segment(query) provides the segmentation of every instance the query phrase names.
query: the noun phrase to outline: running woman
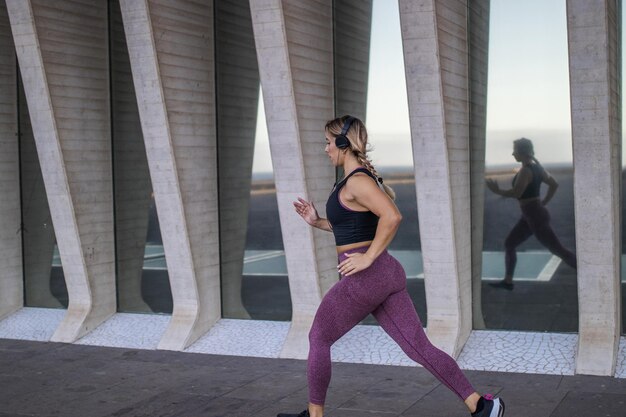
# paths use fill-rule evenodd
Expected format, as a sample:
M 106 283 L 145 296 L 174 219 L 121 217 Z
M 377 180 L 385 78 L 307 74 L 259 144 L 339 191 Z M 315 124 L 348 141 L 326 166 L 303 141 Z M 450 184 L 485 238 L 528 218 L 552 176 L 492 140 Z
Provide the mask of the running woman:
M 505 275 L 503 280 L 489 285 L 498 288 L 502 288 L 510 291 L 514 289 L 513 277 L 517 259 L 516 248 L 534 234 L 537 239 L 552 253 L 560 258 L 568 265 L 576 270 L 576 257 L 574 253 L 563 247 L 550 224 L 550 214 L 545 207 L 555 194 L 559 184 L 542 166 L 534 156 L 534 149 L 532 141 L 526 138 L 520 138 L 513 142 L 513 155 L 516 161 L 521 163 L 522 167 L 513 180 L 511 189 L 500 189 L 498 183 L 493 179 L 487 179 L 486 184 L 491 191 L 504 197 L 510 197 L 518 199 L 522 216 L 510 232 L 505 241 Z M 540 188 L 542 183 L 546 183 L 548 187 L 547 195 L 542 200 L 540 196 Z
M 482 396 L 477 393 L 451 357 L 431 344 L 426 335 L 406 288 L 406 275 L 400 263 L 387 252 L 387 247 L 394 237 L 402 218 L 394 202 L 394 193 L 382 180 L 372 165 L 366 153 L 368 137 L 364 124 L 357 118 L 344 116 L 328 122 L 325 127 L 326 144 L 325 151 L 334 166 L 343 168 L 345 175 L 333 188 L 326 205 L 327 219 L 320 217 L 313 203 L 300 198 L 294 204 L 296 212 L 310 225 L 334 234 L 338 256 L 338 268 L 341 278 L 322 299 L 309 334 L 309 351 L 307 369 L 309 396 L 308 408 L 298 414 L 278 414 L 278 417 L 322 417 L 327 390 L 331 379 L 331 346 L 371 312 L 385 330 L 410 358 L 422 365 L 464 402 L 473 416 L 488 417 L 503 417 L 505 408 L 503 400 L 488 395 Z

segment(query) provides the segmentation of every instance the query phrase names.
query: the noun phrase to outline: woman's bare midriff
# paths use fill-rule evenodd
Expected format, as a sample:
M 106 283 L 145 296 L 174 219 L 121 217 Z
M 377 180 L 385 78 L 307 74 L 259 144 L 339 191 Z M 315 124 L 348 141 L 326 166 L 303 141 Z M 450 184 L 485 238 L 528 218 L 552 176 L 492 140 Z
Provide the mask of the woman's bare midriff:
M 372 243 L 372 239 L 368 241 L 358 242 L 346 245 L 337 246 L 337 253 L 340 254 L 349 250 L 358 248 L 368 246 Z
M 520 199 L 519 198 L 519 203 L 520 205 L 524 205 L 532 202 L 540 200 L 540 197 L 530 197 L 532 198 Z

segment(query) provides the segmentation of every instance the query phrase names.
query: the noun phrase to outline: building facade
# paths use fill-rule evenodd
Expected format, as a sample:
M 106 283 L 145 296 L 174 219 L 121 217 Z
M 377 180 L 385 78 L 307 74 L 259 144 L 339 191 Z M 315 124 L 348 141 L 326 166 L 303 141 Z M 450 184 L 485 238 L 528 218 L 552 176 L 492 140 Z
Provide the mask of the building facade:
M 366 118 L 372 1 L 350 0 L 107 0 L 4 0 L 0 2 L 0 134 L 2 181 L 0 236 L 0 319 L 10 320 L 30 308 L 63 313 L 47 340 L 76 344 L 124 313 L 153 314 L 166 323 L 154 348 L 185 351 L 226 319 L 289 321 L 279 346 L 279 357 L 305 358 L 308 350 L 308 331 L 323 294 L 338 280 L 333 236 L 307 226 L 293 211 L 292 201 L 304 196 L 321 208 L 337 175 L 323 152 L 323 125 L 343 113 Z M 484 191 L 490 12 L 489 0 L 398 1 L 413 158 L 412 181 L 419 221 L 422 302 L 429 336 L 436 345 L 458 358 L 471 335 L 485 329 L 483 292 Z M 620 364 L 621 307 L 621 6 L 618 0 L 567 0 L 567 13 L 577 270 L 575 373 L 613 376 Z M 259 99 L 263 100 L 274 178 L 252 181 Z M 282 256 L 285 274 L 246 270 L 252 259 L 275 259 L 272 250 Z M 267 251 L 267 241 L 279 242 Z

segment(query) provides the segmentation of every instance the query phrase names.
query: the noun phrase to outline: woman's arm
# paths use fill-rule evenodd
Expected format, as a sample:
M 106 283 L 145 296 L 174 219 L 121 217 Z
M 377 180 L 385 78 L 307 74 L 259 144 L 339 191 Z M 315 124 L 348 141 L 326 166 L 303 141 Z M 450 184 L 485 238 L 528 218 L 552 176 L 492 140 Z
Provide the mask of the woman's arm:
M 347 276 L 365 269 L 371 265 L 374 261 L 387 247 L 393 239 L 403 217 L 394 203 L 385 192 L 381 190 L 375 182 L 369 177 L 358 175 L 354 175 L 347 183 L 344 188 L 356 203 L 369 210 L 379 217 L 378 223 L 374 239 L 365 253 L 354 252 L 347 255 L 348 258 L 341 262 L 338 267 L 341 274 Z
M 332 228 L 328 220 L 319 216 L 317 211 L 314 206 L 313 202 L 309 202 L 299 197 L 298 196 L 298 201 L 293 202 L 296 212 L 310 225 L 319 229 L 331 232 Z
M 548 190 L 546 195 L 542 201 L 542 205 L 546 205 L 552 198 L 556 192 L 558 187 L 558 183 L 548 172 L 544 170 L 542 178 L 542 181 L 548 185 Z
M 528 167 L 523 167 L 518 174 L 515 181 L 515 185 L 510 189 L 506 190 L 500 189 L 498 184 L 496 180 L 491 179 L 487 179 L 486 182 L 487 187 L 493 192 L 504 197 L 520 198 L 526 188 L 532 180 L 532 172 Z

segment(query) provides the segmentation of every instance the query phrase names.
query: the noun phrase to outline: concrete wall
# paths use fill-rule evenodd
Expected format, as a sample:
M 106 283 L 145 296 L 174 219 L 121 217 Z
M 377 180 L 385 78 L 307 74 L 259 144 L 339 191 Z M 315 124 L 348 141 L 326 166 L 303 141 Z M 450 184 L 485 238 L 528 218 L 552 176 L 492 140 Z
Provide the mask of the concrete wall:
M 463 1 L 434 1 L 420 2 L 400 1 L 400 12 L 414 161 L 428 316 L 428 333 L 433 343 L 452 355 L 459 354 L 471 329 L 471 268 L 470 213 L 469 109 L 467 35 L 467 4 Z
M 16 62 L 8 16 L 6 8 L 3 1 L 0 5 L 0 173 L 0 233 L 0 270 L 2 274 L 0 280 L 0 319 L 23 305 L 22 256 L 22 245 L 20 229 L 21 217 L 17 123 L 17 79 Z
M 332 36 L 331 1 L 314 1 L 306 2 L 270 0 L 261 2 L 251 2 L 251 11 L 271 149 L 278 203 L 293 309 L 291 327 L 281 355 L 285 357 L 304 358 L 308 351 L 308 331 L 322 295 L 337 280 L 335 248 L 331 233 L 311 229 L 294 211 L 292 203 L 300 196 L 314 202 L 321 210 L 334 181 L 334 171 L 324 154 L 323 127 L 326 121 L 333 117 Z
M 95 5 L 89 1 L 51 3 L 44 1 L 22 1 L 8 0 L 7 5 L 40 162 L 69 294 L 68 312 L 51 340 L 70 342 L 80 337 L 103 321 L 115 311 L 112 186 L 108 88 L 107 8 L 105 3 Z
M 335 0 L 333 4 L 334 10 L 334 39 L 333 50 L 334 64 L 335 116 L 341 116 L 347 114 L 366 120 L 369 67 L 370 44 L 372 13 L 372 0 Z
M 207 331 L 220 316 L 219 248 L 215 117 L 213 2 L 200 3 L 184 0 L 173 1 L 123 0 L 121 6 L 142 127 L 170 279 L 174 307 L 172 319 L 159 345 L 160 348 L 178 350 L 186 347 Z
M 1 243 L 0 318 L 22 306 L 22 268 L 26 277 L 27 302 L 57 308 L 60 302 L 50 293 L 50 266 L 56 236 L 70 298 L 68 313 L 52 339 L 72 343 L 115 312 L 115 287 L 111 137 L 119 163 L 116 174 L 117 222 L 120 303 L 140 311 L 148 309 L 141 299 L 141 274 L 152 183 L 157 205 L 174 301 L 172 320 L 159 346 L 165 349 L 183 349 L 207 331 L 220 316 L 220 289 L 226 303 L 225 315 L 247 317 L 240 298 L 259 78 L 263 91 L 294 315 L 282 357 L 304 358 L 308 349 L 307 333 L 322 296 L 337 281 L 335 249 L 332 234 L 309 228 L 294 212 L 292 203 L 299 195 L 315 202 L 321 214 L 335 174 L 324 153 L 323 125 L 338 112 L 365 116 L 372 2 L 336 1 L 335 16 L 353 12 L 350 19 L 341 19 L 333 35 L 333 1 L 262 0 L 249 3 L 219 1 L 214 29 L 213 3 L 188 0 L 121 0 L 121 11 L 113 1 L 110 74 L 107 2 L 23 0 L 8 0 L 0 5 L 0 95 Z M 399 1 L 429 317 L 429 335 L 434 343 L 456 356 L 472 328 L 482 328 L 480 302 L 489 1 Z M 620 7 L 616 0 L 567 0 L 575 179 L 576 228 L 577 232 L 580 329 L 576 372 L 606 376 L 614 372 L 620 331 L 621 129 Z M 30 193 L 20 208 L 16 67 L 10 43 L 15 44 L 24 86 L 21 131 L 22 189 Z M 22 266 L 20 209 L 27 225 L 26 264 Z M 220 288 L 220 257 L 224 287 Z
M 219 163 L 220 247 L 222 295 L 222 309 L 224 318 L 250 318 L 242 303 L 241 292 L 244 253 L 247 233 L 253 159 L 259 97 L 259 75 L 251 21 L 249 3 L 232 0 L 219 1 L 215 4 L 217 83 L 217 122 Z
M 484 329 L 485 325 L 482 310 L 482 253 L 483 247 L 485 172 L 486 130 L 487 98 L 488 62 L 489 30 L 489 16 L 490 0 L 481 0 L 468 2 L 469 21 L 468 25 L 469 45 L 469 81 L 470 99 L 469 116 L 470 154 L 471 228 L 472 267 L 471 271 L 472 281 L 472 315 L 473 329 Z
M 614 373 L 621 330 L 620 285 L 621 231 L 620 207 L 621 203 L 621 122 L 620 13 L 618 2 L 614 0 L 567 0 L 567 11 L 572 127 L 574 158 L 574 180 L 578 284 L 579 288 L 579 338 L 576 373 L 599 375 L 610 375 Z

